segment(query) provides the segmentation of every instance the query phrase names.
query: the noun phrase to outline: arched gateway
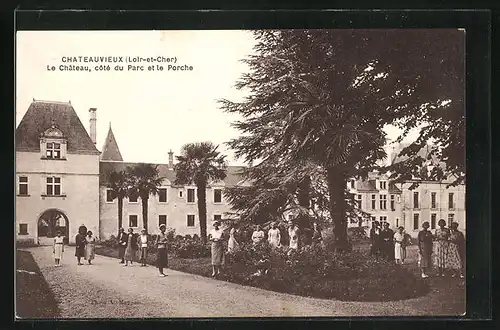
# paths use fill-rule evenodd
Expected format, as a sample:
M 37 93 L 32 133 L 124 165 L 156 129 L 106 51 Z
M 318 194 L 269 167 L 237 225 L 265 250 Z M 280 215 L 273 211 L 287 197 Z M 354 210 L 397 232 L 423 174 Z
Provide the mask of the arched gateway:
M 69 238 L 69 221 L 67 217 L 64 213 L 59 210 L 55 209 L 49 209 L 41 214 L 38 220 L 38 239 L 40 244 L 43 245 L 52 244 L 52 238 L 56 235 L 58 231 L 61 231 L 62 236 L 64 236 L 65 244 L 68 244 Z

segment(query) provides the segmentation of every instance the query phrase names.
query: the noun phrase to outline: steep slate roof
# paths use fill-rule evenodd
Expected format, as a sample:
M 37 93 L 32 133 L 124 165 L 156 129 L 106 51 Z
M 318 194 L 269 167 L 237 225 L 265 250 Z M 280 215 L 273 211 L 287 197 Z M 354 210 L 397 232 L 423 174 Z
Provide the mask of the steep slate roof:
M 81 122 L 71 103 L 67 102 L 45 101 L 34 101 L 30 105 L 27 111 L 16 130 L 15 135 L 16 151 L 40 152 L 40 136 L 54 123 L 62 132 L 67 140 L 67 153 L 100 154 L 96 148 L 85 128 Z
M 403 161 L 409 158 L 407 157 L 409 156 L 401 156 L 399 155 L 403 149 L 409 146 L 411 144 L 407 143 L 401 143 L 396 147 L 395 147 L 392 154 L 391 155 L 391 164 L 392 164 Z M 421 148 L 417 154 L 417 155 L 427 160 L 427 157 L 431 151 L 432 147 L 431 145 L 425 145 L 422 149 Z M 441 166 L 445 164 L 440 162 L 439 162 L 438 158 L 434 155 L 432 156 L 431 157 L 433 162 L 441 164 L 439 165 Z
M 118 171 L 125 170 L 128 166 L 132 167 L 138 164 L 133 162 L 124 162 L 106 161 L 102 160 L 100 163 L 100 183 L 102 186 L 105 182 L 105 174 L 113 170 Z M 227 171 L 227 177 L 223 180 L 226 187 L 236 186 L 235 185 L 242 180 L 240 173 L 244 167 L 240 166 L 228 166 Z M 176 177 L 174 169 L 169 168 L 169 164 L 151 164 L 154 165 L 158 165 L 158 168 L 160 177 L 163 177 L 170 181 L 173 186 Z
M 102 148 L 101 160 L 123 161 L 123 159 L 118 146 L 111 127 L 111 123 L 110 122 L 108 133 L 104 143 L 103 150 Z

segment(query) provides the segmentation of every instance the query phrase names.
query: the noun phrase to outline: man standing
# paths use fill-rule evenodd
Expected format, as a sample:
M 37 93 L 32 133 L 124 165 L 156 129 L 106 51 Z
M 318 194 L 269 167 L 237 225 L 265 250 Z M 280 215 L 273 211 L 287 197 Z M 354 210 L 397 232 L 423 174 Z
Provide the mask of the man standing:
M 118 242 L 119 246 L 118 246 L 120 263 L 123 264 L 125 263 L 124 257 L 125 253 L 125 250 L 127 245 L 127 241 L 128 235 L 126 235 L 123 228 L 121 228 L 119 229 L 118 238 Z

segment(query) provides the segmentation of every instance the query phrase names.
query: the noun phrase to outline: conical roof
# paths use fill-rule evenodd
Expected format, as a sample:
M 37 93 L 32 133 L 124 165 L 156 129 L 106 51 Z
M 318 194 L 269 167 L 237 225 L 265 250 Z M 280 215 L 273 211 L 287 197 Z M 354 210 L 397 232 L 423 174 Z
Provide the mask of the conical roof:
M 103 150 L 102 148 L 101 160 L 122 161 L 123 161 L 123 159 L 118 146 L 111 127 L 111 122 L 110 124 L 107 136 L 104 143 Z

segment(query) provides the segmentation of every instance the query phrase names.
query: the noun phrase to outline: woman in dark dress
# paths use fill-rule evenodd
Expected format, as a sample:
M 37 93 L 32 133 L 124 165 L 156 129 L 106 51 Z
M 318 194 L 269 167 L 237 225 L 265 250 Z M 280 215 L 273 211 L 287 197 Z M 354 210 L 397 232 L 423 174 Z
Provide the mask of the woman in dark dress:
M 87 228 L 83 225 L 79 227 L 78 233 L 75 238 L 75 244 L 76 246 L 75 251 L 75 255 L 77 259 L 78 265 L 82 265 L 81 260 L 85 255 L 85 246 L 87 242 L 86 240 Z
M 312 241 L 312 245 L 317 246 L 317 245 L 321 245 L 323 239 L 322 238 L 321 228 L 319 226 L 315 221 L 313 224 Z
M 429 277 L 428 273 L 431 268 L 432 261 L 431 258 L 433 251 L 433 240 L 434 238 L 432 234 L 429 230 L 429 222 L 425 221 L 422 225 L 423 229 L 418 233 L 418 237 L 419 259 L 420 267 L 422 272 L 421 277 L 425 278 Z
M 370 236 L 371 244 L 370 251 L 371 255 L 375 256 L 379 256 L 380 254 L 380 247 L 381 249 L 380 242 L 380 228 L 379 223 L 378 221 L 374 221 L 373 223 L 372 221 L 372 227 L 370 231 Z
M 384 221 L 382 230 L 380 233 L 380 239 L 382 244 L 381 249 L 382 254 L 383 258 L 389 261 L 394 261 L 394 243 L 393 239 L 394 235 L 394 231 L 393 230 L 389 228 L 389 223 L 385 222 Z

